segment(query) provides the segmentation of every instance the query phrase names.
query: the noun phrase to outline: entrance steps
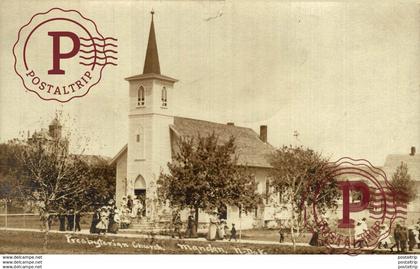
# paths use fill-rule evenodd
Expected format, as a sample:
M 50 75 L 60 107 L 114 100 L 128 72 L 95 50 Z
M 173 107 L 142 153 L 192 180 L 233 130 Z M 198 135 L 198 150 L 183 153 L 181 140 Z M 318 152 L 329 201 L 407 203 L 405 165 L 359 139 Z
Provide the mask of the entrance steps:
M 144 218 L 140 219 L 134 219 L 130 225 L 128 229 L 120 229 L 120 232 L 124 232 L 126 230 L 132 232 L 134 231 L 138 233 L 157 233 L 161 232 L 168 231 L 171 229 L 171 224 L 170 220 L 163 220 L 155 221 Z

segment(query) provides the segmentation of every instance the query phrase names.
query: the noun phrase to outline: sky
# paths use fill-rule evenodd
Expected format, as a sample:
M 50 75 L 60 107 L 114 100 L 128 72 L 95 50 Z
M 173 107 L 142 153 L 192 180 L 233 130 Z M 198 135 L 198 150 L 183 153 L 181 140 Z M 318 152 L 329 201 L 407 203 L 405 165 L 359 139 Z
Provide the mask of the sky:
M 296 2 L 250 1 L 39 1 L 7 1 L 0 3 L 0 133 L 0 143 L 18 136 L 20 132 L 34 131 L 48 125 L 57 111 L 61 111 L 71 119 L 68 124 L 74 131 L 74 142 L 80 137 L 89 137 L 87 153 L 113 156 L 127 143 L 128 129 L 128 82 L 123 78 L 142 73 L 150 23 L 150 9 L 155 10 L 155 28 L 162 74 L 178 79 L 173 102 L 175 115 L 249 127 L 258 132 L 261 124 L 268 125 L 268 140 L 274 146 L 301 144 L 319 151 L 334 160 L 344 156 L 367 159 L 380 167 L 388 154 L 408 154 L 411 146 L 420 147 L 419 31 L 420 11 L 418 3 L 389 1 L 383 2 Z M 25 91 L 19 77 L 14 73 L 12 48 L 17 39 L 18 30 L 37 12 L 43 12 L 53 7 L 75 9 L 96 22 L 102 34 L 118 38 L 118 66 L 105 67 L 101 82 L 85 96 L 64 104 L 42 100 L 33 93 Z

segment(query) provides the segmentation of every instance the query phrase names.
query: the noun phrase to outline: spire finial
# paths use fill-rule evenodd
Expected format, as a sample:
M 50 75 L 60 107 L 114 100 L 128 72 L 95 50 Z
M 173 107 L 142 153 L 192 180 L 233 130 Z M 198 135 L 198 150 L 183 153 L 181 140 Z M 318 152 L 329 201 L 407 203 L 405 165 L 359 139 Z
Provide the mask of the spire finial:
M 152 8 L 151 12 L 151 16 L 152 15 L 150 28 L 149 37 L 146 54 L 143 72 L 143 74 L 150 74 L 148 73 L 160 74 L 160 68 L 156 40 L 153 17 L 155 12 Z

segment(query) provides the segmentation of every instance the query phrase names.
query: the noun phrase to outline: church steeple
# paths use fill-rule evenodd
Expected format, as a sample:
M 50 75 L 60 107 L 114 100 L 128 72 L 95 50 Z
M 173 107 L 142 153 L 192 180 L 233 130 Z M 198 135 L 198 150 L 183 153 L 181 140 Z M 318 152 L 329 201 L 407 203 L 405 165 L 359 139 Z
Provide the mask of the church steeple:
M 150 74 L 152 73 L 161 75 L 160 74 L 160 67 L 158 53 L 154 27 L 154 22 L 153 18 L 154 16 L 154 12 L 152 9 L 151 14 L 152 15 L 151 22 L 149 36 L 148 43 L 145 60 L 143 72 L 143 74 Z

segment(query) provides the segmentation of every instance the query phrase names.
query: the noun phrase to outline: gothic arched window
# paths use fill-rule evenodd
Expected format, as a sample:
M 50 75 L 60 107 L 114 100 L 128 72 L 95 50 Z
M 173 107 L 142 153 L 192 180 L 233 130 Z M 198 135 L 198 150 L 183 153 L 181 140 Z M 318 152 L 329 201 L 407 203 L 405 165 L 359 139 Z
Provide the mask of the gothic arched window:
M 163 87 L 162 90 L 161 95 L 162 107 L 167 107 L 167 92 L 166 87 Z
M 145 135 L 142 126 L 139 126 L 136 132 L 136 144 L 135 149 L 136 155 L 136 159 L 144 159 L 145 157 Z
M 137 102 L 137 106 L 144 106 L 145 104 L 145 93 L 144 88 L 145 87 L 141 86 L 140 87 L 138 90 Z

